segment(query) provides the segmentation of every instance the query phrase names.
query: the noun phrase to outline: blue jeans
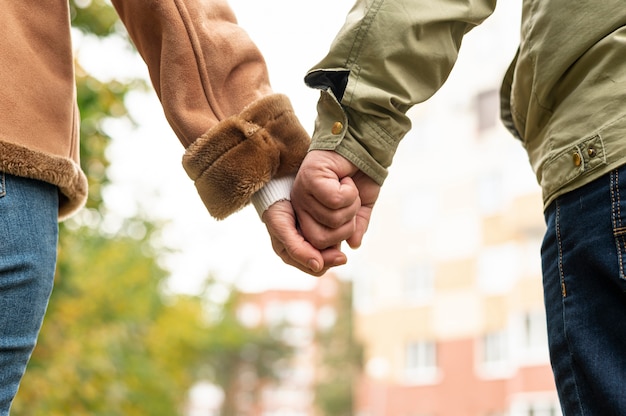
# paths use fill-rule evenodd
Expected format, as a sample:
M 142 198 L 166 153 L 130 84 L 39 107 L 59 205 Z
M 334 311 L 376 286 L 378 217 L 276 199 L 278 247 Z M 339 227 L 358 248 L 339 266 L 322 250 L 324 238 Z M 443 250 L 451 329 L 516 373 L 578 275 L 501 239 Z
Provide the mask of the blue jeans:
M 626 415 L 626 167 L 622 167 L 584 186 L 557 199 L 546 211 L 547 230 L 542 249 L 543 281 L 551 362 L 563 413 L 567 416 L 581 415 L 598 416 Z
M 58 192 L 55 186 L 42 182 L 13 176 L 0 172 L 0 416 L 8 415 L 10 406 L 36 342 L 52 289 L 56 262 L 58 231 Z

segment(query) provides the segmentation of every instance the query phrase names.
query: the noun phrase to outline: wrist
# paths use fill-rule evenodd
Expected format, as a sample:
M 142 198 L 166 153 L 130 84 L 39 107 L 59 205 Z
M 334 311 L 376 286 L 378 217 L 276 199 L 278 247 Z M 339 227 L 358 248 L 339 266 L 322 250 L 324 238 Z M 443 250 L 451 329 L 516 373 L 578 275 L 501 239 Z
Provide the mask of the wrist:
M 263 214 L 270 206 L 279 201 L 286 200 L 290 200 L 291 191 L 295 179 L 295 175 L 291 175 L 272 179 L 262 188 L 252 196 L 251 201 L 257 212 L 260 218 L 262 218 Z

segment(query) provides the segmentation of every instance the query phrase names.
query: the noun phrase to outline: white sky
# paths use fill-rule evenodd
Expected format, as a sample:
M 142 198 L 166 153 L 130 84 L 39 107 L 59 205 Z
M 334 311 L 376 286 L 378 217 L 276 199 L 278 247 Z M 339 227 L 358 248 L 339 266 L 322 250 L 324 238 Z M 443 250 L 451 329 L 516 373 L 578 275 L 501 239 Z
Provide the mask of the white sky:
M 164 243 L 179 251 L 163 259 L 164 264 L 172 271 L 172 288 L 181 291 L 192 291 L 200 280 L 211 274 L 218 278 L 238 283 L 243 288 L 249 290 L 308 287 L 314 282 L 313 278 L 286 265 L 273 253 L 266 230 L 253 208 L 249 207 L 221 222 L 214 221 L 206 211 L 181 165 L 183 149 L 167 124 L 156 96 L 152 93 L 134 93 L 129 96 L 128 106 L 139 127 L 132 130 L 125 122 L 110 122 L 109 130 L 114 139 L 109 154 L 112 163 L 110 174 L 116 185 L 107 191 L 107 202 L 121 215 L 133 215 L 139 209 L 148 213 L 153 218 L 169 221 L 164 231 Z M 313 7 L 304 7 L 302 2 L 290 0 L 230 0 L 241 25 L 250 35 L 265 56 L 274 90 L 289 96 L 300 119 L 307 130 L 312 133 L 318 92 L 307 88 L 302 81 L 306 71 L 324 56 L 352 4 L 353 0 L 316 0 Z M 140 58 L 129 53 L 126 45 L 121 40 L 112 40 L 102 43 L 77 36 L 76 45 L 81 63 L 98 78 L 137 76 L 147 78 L 147 72 Z M 349 265 L 335 269 L 338 274 L 349 276 L 356 254 L 348 248 Z

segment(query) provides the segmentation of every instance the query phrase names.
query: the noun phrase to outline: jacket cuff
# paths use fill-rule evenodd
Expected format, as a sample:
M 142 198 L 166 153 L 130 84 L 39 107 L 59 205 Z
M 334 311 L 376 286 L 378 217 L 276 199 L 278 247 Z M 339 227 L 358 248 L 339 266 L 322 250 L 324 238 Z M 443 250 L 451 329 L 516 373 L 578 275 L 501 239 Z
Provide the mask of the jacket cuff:
M 295 179 L 295 175 L 291 175 L 284 177 L 270 180 L 264 187 L 252 196 L 251 201 L 261 219 L 264 212 L 272 205 L 276 202 L 286 200 L 290 201 L 290 195 Z
M 262 98 L 252 103 L 239 114 L 223 120 L 204 134 L 188 147 L 183 157 L 183 165 L 189 177 L 193 180 L 201 198 L 211 215 L 217 219 L 223 219 L 247 205 L 252 197 L 256 193 L 274 178 L 282 178 L 289 175 L 295 175 L 307 151 L 310 141 L 309 135 L 300 124 L 287 97 L 279 94 L 273 94 Z
M 391 164 L 392 158 L 396 151 L 397 143 L 387 134 L 383 128 L 378 127 L 372 122 L 368 122 L 363 116 L 340 104 L 331 89 L 327 88 L 321 91 L 317 106 L 318 115 L 315 122 L 315 128 L 311 145 L 309 150 L 328 150 L 336 152 L 348 160 L 377 183 L 382 186 L 388 174 L 388 168 Z

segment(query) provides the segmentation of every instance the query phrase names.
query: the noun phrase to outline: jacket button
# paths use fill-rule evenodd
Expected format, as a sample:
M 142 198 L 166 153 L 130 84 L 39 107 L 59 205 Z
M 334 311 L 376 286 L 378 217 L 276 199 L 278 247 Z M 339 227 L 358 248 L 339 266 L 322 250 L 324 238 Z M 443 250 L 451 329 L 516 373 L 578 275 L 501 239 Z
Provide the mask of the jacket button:
M 336 135 L 342 132 L 343 128 L 343 124 L 340 122 L 335 122 L 332 127 L 331 129 L 331 133 L 335 135 Z
M 574 165 L 577 167 L 579 167 L 582 163 L 582 159 L 581 155 L 577 152 L 574 152 L 572 156 Z
M 588 155 L 592 158 L 596 156 L 596 151 L 594 147 L 589 147 L 587 150 Z

